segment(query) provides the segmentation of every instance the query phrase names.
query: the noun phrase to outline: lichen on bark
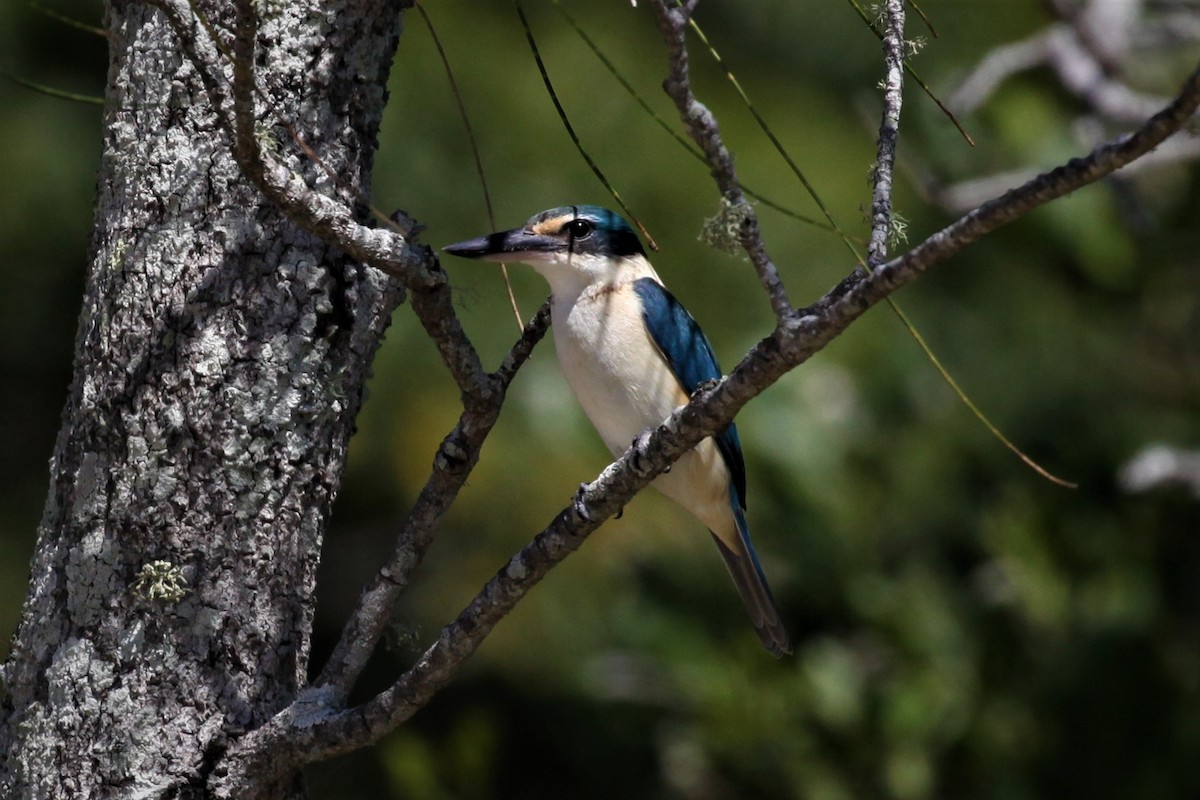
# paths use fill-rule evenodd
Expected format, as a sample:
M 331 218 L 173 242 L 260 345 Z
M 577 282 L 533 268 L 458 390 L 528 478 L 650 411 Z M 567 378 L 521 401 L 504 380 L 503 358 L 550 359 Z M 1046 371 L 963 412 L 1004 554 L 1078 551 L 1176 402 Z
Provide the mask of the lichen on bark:
M 113 1 L 106 10 L 110 52 L 102 160 L 98 173 L 91 257 L 76 343 L 74 375 L 51 467 L 51 484 L 31 566 L 32 582 L 4 676 L 5 701 L 0 716 L 0 795 L 9 798 L 202 796 L 211 766 L 228 741 L 289 703 L 306 682 L 315 572 L 322 538 L 373 355 L 401 293 L 390 279 L 360 265 L 289 221 L 245 180 L 196 72 L 160 12 L 145 3 Z M 401 17 L 398 3 L 312 2 L 264 4 L 260 41 L 263 124 L 280 156 L 316 189 L 348 202 L 365 195 Z M 176 567 L 188 590 L 171 603 L 135 590 L 142 569 L 159 559 Z M 219 1 L 196 4 L 220 37 L 229 35 L 233 8 Z M 336 186 L 284 132 L 296 129 L 338 179 Z M 282 798 L 297 792 L 290 780 L 263 791 Z

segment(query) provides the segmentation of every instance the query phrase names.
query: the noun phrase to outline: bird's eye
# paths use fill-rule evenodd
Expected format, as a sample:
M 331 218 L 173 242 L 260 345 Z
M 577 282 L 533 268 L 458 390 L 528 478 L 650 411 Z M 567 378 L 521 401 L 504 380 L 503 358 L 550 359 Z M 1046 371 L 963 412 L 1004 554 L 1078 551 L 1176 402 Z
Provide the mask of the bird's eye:
M 590 235 L 595 229 L 594 224 L 589 221 L 582 219 L 574 219 L 565 226 L 567 232 L 572 239 L 577 240 L 583 239 Z

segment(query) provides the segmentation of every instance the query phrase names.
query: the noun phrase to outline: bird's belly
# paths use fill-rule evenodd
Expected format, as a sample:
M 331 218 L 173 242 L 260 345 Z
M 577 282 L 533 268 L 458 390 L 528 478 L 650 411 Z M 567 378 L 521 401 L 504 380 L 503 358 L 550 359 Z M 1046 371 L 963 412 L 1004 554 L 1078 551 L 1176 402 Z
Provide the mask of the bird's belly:
M 614 457 L 620 456 L 642 431 L 661 422 L 689 399 L 669 366 L 650 341 L 639 316 L 612 314 L 602 320 L 574 313 L 565 320 L 555 320 L 556 347 L 565 376 L 573 394 Z M 653 483 L 655 488 L 690 511 L 722 539 L 734 541 L 737 535 L 729 505 L 729 471 L 711 437 L 683 456 Z M 633 320 L 623 325 L 622 320 Z
M 612 330 L 621 326 L 611 324 L 589 336 L 579 336 L 579 331 L 566 330 L 567 335 L 556 334 L 556 345 L 567 382 L 580 405 L 614 456 L 620 455 L 645 428 L 660 423 L 674 410 L 687 402 L 688 397 L 661 356 L 641 330 L 626 331 Z

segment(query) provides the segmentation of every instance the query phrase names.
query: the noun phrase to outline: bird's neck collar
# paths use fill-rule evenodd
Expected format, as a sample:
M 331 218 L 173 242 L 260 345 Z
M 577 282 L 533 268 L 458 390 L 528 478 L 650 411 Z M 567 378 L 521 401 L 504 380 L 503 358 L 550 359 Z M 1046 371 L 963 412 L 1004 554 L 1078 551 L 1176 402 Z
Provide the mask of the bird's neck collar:
M 598 259 L 589 264 L 573 264 L 569 266 L 560 264 L 546 264 L 538 269 L 549 282 L 556 303 L 573 303 L 581 299 L 594 299 L 611 293 L 643 277 L 651 277 L 658 281 L 658 276 L 644 256 L 636 255 L 631 257 Z

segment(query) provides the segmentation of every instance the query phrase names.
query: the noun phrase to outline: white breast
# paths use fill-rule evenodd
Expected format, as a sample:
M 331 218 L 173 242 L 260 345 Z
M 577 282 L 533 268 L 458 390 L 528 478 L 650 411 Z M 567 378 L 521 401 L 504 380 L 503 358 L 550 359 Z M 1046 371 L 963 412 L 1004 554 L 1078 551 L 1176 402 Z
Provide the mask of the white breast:
M 687 397 L 646 331 L 637 297 L 630 283 L 585 292 L 573 303 L 554 304 L 553 327 L 556 346 L 565 376 L 575 396 L 613 454 L 618 456 L 642 430 L 663 420 L 676 408 L 687 402 Z
M 614 457 L 626 451 L 635 437 L 648 427 L 658 424 L 690 399 L 645 329 L 639 302 L 631 283 L 583 291 L 574 301 L 560 302 L 557 295 L 552 309 L 554 337 L 561 365 L 571 390 Z M 729 472 L 712 439 L 706 439 L 654 482 L 655 487 L 696 515 L 717 535 L 731 544 L 736 542 L 737 533 L 729 506 Z

